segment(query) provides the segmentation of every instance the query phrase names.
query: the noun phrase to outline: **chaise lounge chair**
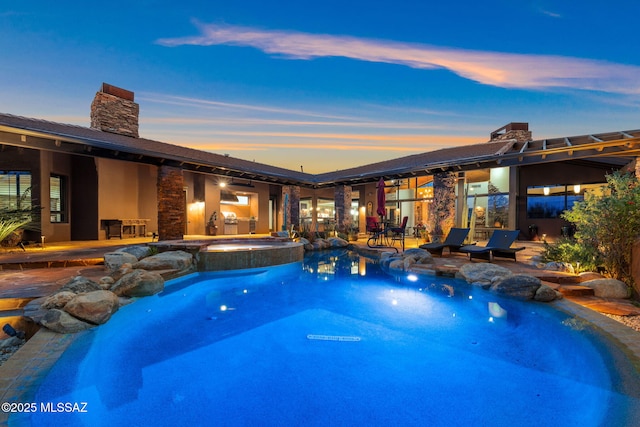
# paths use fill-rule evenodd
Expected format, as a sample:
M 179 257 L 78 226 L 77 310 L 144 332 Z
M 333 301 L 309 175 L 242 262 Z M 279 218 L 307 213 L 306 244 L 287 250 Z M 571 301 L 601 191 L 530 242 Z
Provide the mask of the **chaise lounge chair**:
M 511 246 L 518 236 L 520 231 L 518 230 L 510 230 L 497 229 L 493 233 L 486 246 L 467 245 L 460 248 L 459 251 L 464 253 L 468 253 L 470 260 L 474 258 L 486 259 L 491 262 L 494 257 L 510 258 L 516 261 L 516 253 L 521 250 L 525 249 L 524 247 L 512 248 Z
M 446 238 L 443 242 L 436 242 L 420 245 L 419 247 L 428 251 L 434 255 L 442 256 L 443 249 L 448 248 L 450 253 L 454 252 L 458 252 L 463 245 L 463 243 L 470 230 L 469 228 L 452 228 Z

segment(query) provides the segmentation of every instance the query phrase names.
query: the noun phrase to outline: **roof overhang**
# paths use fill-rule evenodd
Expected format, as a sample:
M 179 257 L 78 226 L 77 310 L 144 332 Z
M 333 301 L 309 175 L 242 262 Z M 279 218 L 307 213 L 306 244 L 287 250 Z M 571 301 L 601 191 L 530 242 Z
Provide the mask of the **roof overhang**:
M 59 124 L 12 116 L 5 116 L 25 126 L 12 126 L 0 123 L 0 148 L 5 145 L 71 154 L 177 167 L 195 172 L 281 185 L 294 185 L 309 188 L 327 188 L 339 185 L 357 185 L 376 182 L 381 178 L 388 180 L 425 176 L 443 172 L 461 172 L 485 168 L 521 166 L 568 161 L 589 161 L 613 167 L 621 167 L 631 162 L 640 155 L 640 130 L 615 132 L 521 142 L 515 140 L 492 142 L 452 148 L 414 155 L 341 171 L 315 175 L 279 168 L 154 141 L 125 137 L 76 126 Z M 135 140 L 143 142 L 138 145 L 134 144 Z

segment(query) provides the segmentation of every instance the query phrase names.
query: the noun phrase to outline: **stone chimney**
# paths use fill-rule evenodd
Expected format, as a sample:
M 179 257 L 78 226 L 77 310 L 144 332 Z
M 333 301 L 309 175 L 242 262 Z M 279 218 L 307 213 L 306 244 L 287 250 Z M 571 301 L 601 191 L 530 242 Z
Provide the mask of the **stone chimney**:
M 103 83 L 100 91 L 96 95 L 91 105 L 91 128 L 97 129 L 102 131 L 134 137 L 138 138 L 139 118 L 139 105 L 134 102 L 134 93 L 130 91 L 107 84 Z
M 494 131 L 490 135 L 490 142 L 500 141 L 507 140 L 515 140 L 518 142 L 524 142 L 532 140 L 532 132 L 528 128 L 528 123 L 524 123 L 512 122 Z

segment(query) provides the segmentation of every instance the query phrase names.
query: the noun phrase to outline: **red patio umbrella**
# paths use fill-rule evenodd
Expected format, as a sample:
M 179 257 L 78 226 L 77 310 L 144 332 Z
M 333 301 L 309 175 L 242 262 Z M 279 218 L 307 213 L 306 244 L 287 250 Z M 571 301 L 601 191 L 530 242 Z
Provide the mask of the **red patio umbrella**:
M 378 183 L 377 194 L 377 208 L 376 212 L 380 217 L 384 218 L 386 214 L 385 203 L 386 205 L 385 183 L 383 178 L 380 178 Z

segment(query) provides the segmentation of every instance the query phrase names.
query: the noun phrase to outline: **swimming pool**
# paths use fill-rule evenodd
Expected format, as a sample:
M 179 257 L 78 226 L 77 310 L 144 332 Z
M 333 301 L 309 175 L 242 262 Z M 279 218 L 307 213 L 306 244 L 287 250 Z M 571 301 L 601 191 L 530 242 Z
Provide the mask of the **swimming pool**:
M 84 334 L 65 353 L 46 378 L 35 396 L 38 402 L 87 402 L 87 413 L 36 413 L 11 424 L 47 426 L 216 425 L 413 425 L 570 426 L 624 425 L 629 403 L 635 403 L 635 397 L 623 394 L 620 360 L 588 327 L 547 305 L 504 299 L 451 279 L 392 277 L 380 271 L 378 266 L 345 250 L 307 256 L 302 263 L 231 272 L 201 273 L 170 282 L 163 293 L 121 308 L 109 323 Z M 607 369 L 616 363 L 617 372 Z

